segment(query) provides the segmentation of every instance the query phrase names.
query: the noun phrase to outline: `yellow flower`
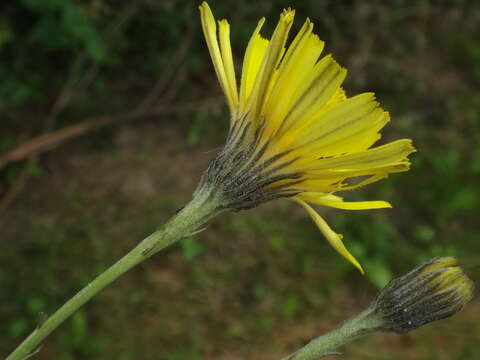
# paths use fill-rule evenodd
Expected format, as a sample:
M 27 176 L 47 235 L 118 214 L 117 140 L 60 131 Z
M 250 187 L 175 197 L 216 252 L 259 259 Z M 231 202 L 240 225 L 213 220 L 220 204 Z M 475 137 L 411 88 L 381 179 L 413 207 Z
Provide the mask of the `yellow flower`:
M 230 42 L 230 29 L 227 20 L 216 21 L 207 3 L 203 2 L 200 6 L 202 27 L 217 76 L 230 108 L 230 129 L 225 147 L 207 170 L 198 189 L 216 187 L 224 209 L 235 210 L 247 209 L 274 198 L 287 197 L 304 207 L 333 247 L 363 272 L 360 265 L 343 244 L 341 235 L 335 233 L 308 203 L 349 210 L 375 209 L 391 207 L 389 203 L 382 201 L 347 202 L 332 193 L 358 188 L 387 177 L 389 173 L 407 171 L 410 165 L 407 156 L 414 151 L 411 140 L 403 139 L 373 148 L 369 148 L 381 137 L 379 132 L 389 120 L 389 116 L 376 101 L 373 93 L 364 93 L 348 99 L 341 85 L 347 73 L 330 55 L 319 58 L 325 43 L 312 33 L 313 23 L 308 19 L 287 48 L 286 43 L 294 18 L 295 10 L 284 10 L 270 40 L 264 38 L 259 34 L 265 19 L 260 20 L 249 41 L 244 57 L 240 83 L 238 88 Z

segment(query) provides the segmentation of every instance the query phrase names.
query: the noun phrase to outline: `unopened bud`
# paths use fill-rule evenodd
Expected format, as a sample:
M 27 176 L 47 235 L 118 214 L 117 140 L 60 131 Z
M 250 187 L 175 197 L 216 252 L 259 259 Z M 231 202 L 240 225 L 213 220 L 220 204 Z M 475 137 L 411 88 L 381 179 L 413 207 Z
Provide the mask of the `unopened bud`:
M 473 297 L 474 284 L 465 274 L 455 258 L 449 257 L 441 257 L 430 260 L 401 277 L 394 279 L 381 290 L 370 307 L 376 315 L 384 320 L 384 324 L 379 330 L 403 333 L 413 330 L 425 324 L 452 316 L 463 308 Z

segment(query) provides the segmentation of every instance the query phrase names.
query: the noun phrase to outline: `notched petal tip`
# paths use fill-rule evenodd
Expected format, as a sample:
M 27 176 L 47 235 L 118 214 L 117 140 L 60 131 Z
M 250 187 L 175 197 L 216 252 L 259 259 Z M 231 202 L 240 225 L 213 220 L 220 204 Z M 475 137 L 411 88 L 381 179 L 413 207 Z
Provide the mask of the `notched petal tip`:
M 211 9 L 208 4 L 208 3 L 204 1 L 199 5 L 198 9 L 200 10 L 202 18 L 203 17 L 207 16 L 209 20 L 214 18 Z
M 222 19 L 218 20 L 219 27 L 220 26 L 227 27 L 229 28 L 230 26 L 227 20 L 228 19 Z
M 309 37 L 314 45 L 311 46 L 315 46 L 323 50 L 325 43 L 324 41 L 320 39 L 320 37 L 316 34 L 311 33 Z
M 280 21 L 284 22 L 287 24 L 291 24 L 289 23 L 293 22 L 295 14 L 295 9 L 291 9 L 290 7 L 288 8 L 283 10 L 282 14 L 280 16 Z

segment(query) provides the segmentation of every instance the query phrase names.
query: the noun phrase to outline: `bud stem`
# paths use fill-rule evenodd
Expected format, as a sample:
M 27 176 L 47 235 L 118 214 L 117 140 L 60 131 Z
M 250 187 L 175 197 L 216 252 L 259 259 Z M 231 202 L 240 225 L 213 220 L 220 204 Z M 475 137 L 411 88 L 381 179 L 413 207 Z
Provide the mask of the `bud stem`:
M 197 193 L 193 200 L 167 222 L 163 227 L 146 238 L 122 258 L 87 285 L 69 300 L 44 322 L 35 329 L 5 360 L 25 360 L 46 337 L 83 305 L 95 295 L 123 274 L 138 264 L 177 241 L 196 232 L 209 220 L 219 212 L 216 200 L 211 196 L 211 192 L 207 190 Z
M 338 354 L 338 348 L 358 338 L 376 331 L 383 323 L 382 319 L 375 314 L 371 308 L 368 309 L 353 317 L 347 320 L 337 328 L 312 340 L 309 343 L 292 354 L 281 360 L 316 360 L 329 355 Z

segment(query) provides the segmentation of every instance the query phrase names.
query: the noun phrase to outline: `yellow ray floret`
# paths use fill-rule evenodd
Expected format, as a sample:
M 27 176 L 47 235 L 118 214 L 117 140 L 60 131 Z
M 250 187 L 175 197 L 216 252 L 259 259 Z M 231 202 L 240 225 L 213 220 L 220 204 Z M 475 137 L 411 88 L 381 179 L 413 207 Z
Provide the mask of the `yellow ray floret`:
M 241 80 L 239 110 L 239 115 L 245 112 L 247 103 L 252 91 L 253 86 L 259 70 L 262 63 L 269 44 L 269 41 L 261 37 L 259 33 L 261 28 L 265 22 L 265 18 L 262 18 L 259 22 L 250 40 L 246 50 L 243 64 Z
M 199 7 L 201 17 L 202 27 L 215 70 L 223 91 L 227 99 L 231 112 L 235 112 L 237 105 L 237 97 L 235 76 L 233 67 L 232 52 L 231 54 L 229 35 L 229 27 L 226 20 L 222 21 L 220 28 L 221 32 L 220 36 L 222 44 L 222 53 L 220 49 L 217 38 L 217 28 L 215 20 L 210 8 L 206 2 L 203 2 Z
M 342 198 L 337 196 L 332 196 L 328 197 L 321 193 L 305 192 L 295 196 L 304 201 L 324 206 L 341 209 L 348 210 L 362 210 L 371 209 L 392 208 L 391 204 L 385 201 L 367 201 L 349 202 L 345 202 Z
M 325 237 L 330 244 L 343 256 L 355 266 L 359 269 L 363 275 L 364 271 L 362 267 L 359 263 L 348 250 L 347 250 L 342 241 L 342 235 L 336 233 L 332 230 L 321 216 L 311 207 L 307 203 L 302 200 L 295 198 L 294 200 L 303 207 L 304 207 L 313 220 Z
M 277 66 L 281 59 L 284 52 L 284 46 L 287 40 L 290 29 L 293 23 L 295 12 L 289 9 L 288 10 L 284 10 L 280 17 L 280 20 L 275 29 L 267 49 L 253 86 L 252 92 L 249 98 L 249 110 L 254 119 L 260 116 L 267 97 L 272 87 L 274 75 Z
M 270 39 L 262 38 L 261 31 L 265 18 L 259 21 L 250 39 L 244 55 L 242 70 L 238 89 L 230 41 L 230 27 L 226 20 L 218 21 L 218 28 L 207 2 L 200 5 L 202 27 L 218 80 L 227 100 L 231 115 L 230 131 L 225 147 L 204 176 L 204 182 L 211 182 L 222 191 L 226 209 L 242 210 L 279 197 L 289 197 L 306 209 L 323 234 L 335 249 L 362 271 L 361 267 L 342 243 L 341 236 L 335 233 L 308 203 L 345 210 L 381 209 L 392 207 L 387 201 L 370 201 L 348 202 L 333 194 L 338 191 L 351 190 L 382 180 L 392 173 L 407 171 L 410 166 L 408 155 L 415 151 L 410 139 L 402 139 L 372 148 L 381 137 L 381 130 L 391 120 L 388 112 L 384 111 L 371 92 L 348 98 L 341 86 L 348 72 L 329 55 L 321 57 L 325 45 L 313 31 L 314 25 L 308 18 L 287 48 L 286 45 L 295 14 L 294 10 L 284 9 Z
M 230 27 L 226 19 L 219 21 L 219 33 L 221 53 L 227 82 L 228 90 L 229 95 L 232 97 L 231 101 L 234 107 L 236 107 L 238 103 L 238 95 L 236 79 L 234 67 L 231 47 L 230 40 Z

